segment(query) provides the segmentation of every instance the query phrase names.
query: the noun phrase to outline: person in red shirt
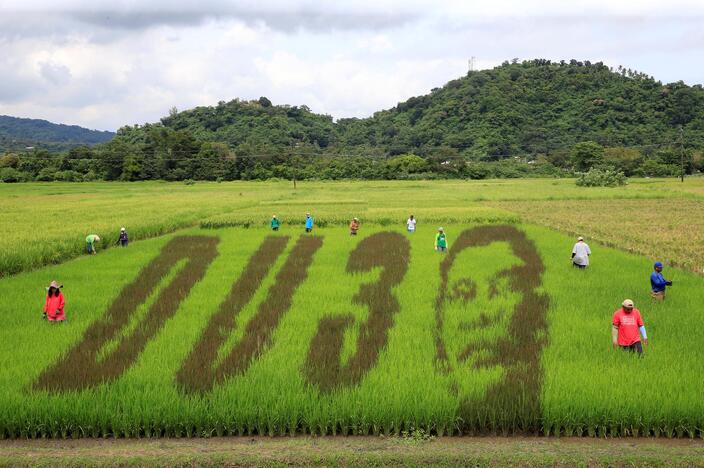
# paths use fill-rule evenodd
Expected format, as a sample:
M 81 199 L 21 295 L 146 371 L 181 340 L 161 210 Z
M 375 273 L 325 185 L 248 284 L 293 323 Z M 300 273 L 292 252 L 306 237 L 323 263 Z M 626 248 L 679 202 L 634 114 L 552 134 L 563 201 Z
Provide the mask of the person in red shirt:
M 643 353 L 643 349 L 641 343 L 641 334 L 645 345 L 649 344 L 644 324 L 639 310 L 634 307 L 633 301 L 629 299 L 625 299 L 622 304 L 621 308 L 615 311 L 612 321 L 612 342 L 615 349 L 620 348 L 626 351 Z
M 63 285 L 59 285 L 57 281 L 52 281 L 47 289 L 47 295 L 44 310 L 44 318 L 52 322 L 60 322 L 65 320 L 64 309 L 65 304 L 64 297 L 60 289 Z

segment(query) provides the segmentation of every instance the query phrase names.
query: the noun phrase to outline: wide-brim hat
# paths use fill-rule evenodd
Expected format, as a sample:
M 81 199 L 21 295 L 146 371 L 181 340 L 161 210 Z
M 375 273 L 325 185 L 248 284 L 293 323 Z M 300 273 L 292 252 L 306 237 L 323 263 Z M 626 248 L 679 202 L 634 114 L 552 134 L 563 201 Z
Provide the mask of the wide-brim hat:
M 48 290 L 51 288 L 59 289 L 63 287 L 63 285 L 61 285 L 56 281 L 54 279 L 46 289 Z

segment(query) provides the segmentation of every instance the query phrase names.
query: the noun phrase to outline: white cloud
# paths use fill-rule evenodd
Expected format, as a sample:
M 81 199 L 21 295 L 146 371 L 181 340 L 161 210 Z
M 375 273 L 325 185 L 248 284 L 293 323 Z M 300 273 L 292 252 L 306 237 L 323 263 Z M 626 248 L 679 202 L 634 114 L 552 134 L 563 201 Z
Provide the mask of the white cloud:
M 203 0 L 199 2 L 115 0 L 109 3 L 83 0 L 64 1 L 4 0 L 0 9 L 0 113 L 39 118 L 103 129 L 115 129 L 122 125 L 159 120 L 173 105 L 181 109 L 237 98 L 255 99 L 264 94 L 275 103 L 306 104 L 315 111 L 339 117 L 366 116 L 465 74 L 469 57 L 476 56 L 475 68 L 487 68 L 512 58 L 586 59 L 641 70 L 665 81 L 684 80 L 689 83 L 704 82 L 704 70 L 697 66 L 704 52 L 701 24 L 704 19 L 704 2 L 686 0 L 658 1 L 654 0 L 526 1 L 511 0 L 430 2 L 417 0 L 316 2 L 312 0 L 238 1 Z

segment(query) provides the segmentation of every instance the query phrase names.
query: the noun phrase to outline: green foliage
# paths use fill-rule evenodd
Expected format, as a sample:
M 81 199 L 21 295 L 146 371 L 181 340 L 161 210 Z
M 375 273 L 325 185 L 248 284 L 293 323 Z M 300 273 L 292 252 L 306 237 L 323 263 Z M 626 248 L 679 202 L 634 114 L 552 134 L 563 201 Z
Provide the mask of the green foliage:
M 627 184 L 627 177 L 620 171 L 607 168 L 591 168 L 587 173 L 579 173 L 576 181 L 576 185 L 582 187 L 612 187 L 621 186 Z
M 0 170 L 0 181 L 2 182 L 9 183 L 22 182 L 27 180 L 27 175 L 14 168 L 10 167 L 6 167 L 1 169 Z
M 0 151 L 13 149 L 21 150 L 28 146 L 42 147 L 54 151 L 64 151 L 79 145 L 104 143 L 114 136 L 114 132 L 91 130 L 73 125 L 55 124 L 44 120 L 20 118 L 0 115 Z
M 365 119 L 349 118 L 334 122 L 330 116 L 315 114 L 306 106 L 273 105 L 266 96 L 253 101 L 234 100 L 179 112 L 175 107 L 159 123 L 121 127 L 111 141 L 92 147 L 81 146 L 48 162 L 34 152 L 2 164 L 14 164 L 32 180 L 48 165 L 59 171 L 71 170 L 109 180 L 267 180 L 273 177 L 288 179 L 421 179 L 549 177 L 566 175 L 570 170 L 586 171 L 605 162 L 628 176 L 668 172 L 659 167 L 640 168 L 650 157 L 665 165 L 679 164 L 681 151 L 686 151 L 685 174 L 691 174 L 702 166 L 694 164 L 692 154 L 704 147 L 704 91 L 700 85 L 690 87 L 680 82 L 665 85 L 644 74 L 621 68 L 613 70 L 601 63 L 533 60 L 524 62 L 512 61 L 490 70 L 472 72 L 424 95 L 415 97 Z M 680 127 L 685 138 L 679 147 Z
M 574 162 L 574 166 L 577 171 L 588 171 L 593 167 L 602 163 L 604 159 L 604 148 L 596 142 L 589 141 L 587 142 L 581 142 L 572 147 L 571 156 Z

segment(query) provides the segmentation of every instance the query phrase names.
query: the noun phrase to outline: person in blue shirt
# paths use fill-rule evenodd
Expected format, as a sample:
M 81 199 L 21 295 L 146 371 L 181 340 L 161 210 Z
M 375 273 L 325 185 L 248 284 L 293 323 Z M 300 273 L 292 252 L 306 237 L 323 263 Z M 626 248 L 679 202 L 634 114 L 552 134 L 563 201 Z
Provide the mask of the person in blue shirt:
M 666 280 L 662 273 L 663 265 L 660 261 L 654 263 L 654 272 L 650 275 L 651 289 L 651 295 L 654 299 L 659 300 L 664 300 L 665 296 L 666 287 L 672 285 L 672 281 Z
M 311 213 L 307 213 L 306 216 L 305 226 L 305 230 L 308 234 L 309 233 L 312 231 L 313 227 L 313 219 L 310 214 Z
M 276 215 L 273 215 L 272 218 L 270 225 L 272 230 L 274 231 L 278 231 L 280 226 L 280 223 Z

